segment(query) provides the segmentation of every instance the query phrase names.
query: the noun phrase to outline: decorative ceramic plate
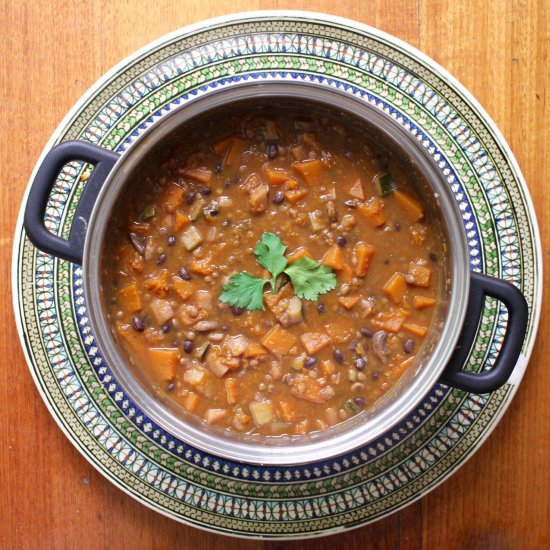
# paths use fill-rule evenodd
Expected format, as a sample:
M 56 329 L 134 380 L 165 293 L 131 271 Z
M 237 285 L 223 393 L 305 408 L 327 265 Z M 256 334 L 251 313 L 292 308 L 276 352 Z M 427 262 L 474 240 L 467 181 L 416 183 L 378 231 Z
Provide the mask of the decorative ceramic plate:
M 376 30 L 348 20 L 304 12 L 257 12 L 213 20 L 179 30 L 133 55 L 100 80 L 65 118 L 43 152 L 66 139 L 86 140 L 121 153 L 147 127 L 194 96 L 243 79 L 315 80 L 356 95 L 392 116 L 427 148 L 445 173 L 462 212 L 469 245 L 471 268 L 515 283 L 525 295 L 531 313 L 522 355 L 508 384 L 489 395 L 473 395 L 438 384 L 407 419 L 372 444 L 326 462 L 290 467 L 270 467 L 232 462 L 188 446 L 153 423 L 124 394 L 98 352 L 87 318 L 80 267 L 38 251 L 26 238 L 20 218 L 16 231 L 13 264 L 14 304 L 22 342 L 32 375 L 50 411 L 71 441 L 100 472 L 135 499 L 170 517 L 211 531 L 245 537 L 292 538 L 323 535 L 362 525 L 387 515 L 418 499 L 453 473 L 476 451 L 503 415 L 521 380 L 534 342 L 541 304 L 541 249 L 534 211 L 518 166 L 498 130 L 476 101 L 443 69 L 407 44 Z M 73 162 L 63 169 L 51 194 L 45 216 L 48 229 L 66 237 L 91 167 Z M 488 298 L 466 369 L 477 371 L 491 366 L 502 342 L 508 312 L 496 301 Z

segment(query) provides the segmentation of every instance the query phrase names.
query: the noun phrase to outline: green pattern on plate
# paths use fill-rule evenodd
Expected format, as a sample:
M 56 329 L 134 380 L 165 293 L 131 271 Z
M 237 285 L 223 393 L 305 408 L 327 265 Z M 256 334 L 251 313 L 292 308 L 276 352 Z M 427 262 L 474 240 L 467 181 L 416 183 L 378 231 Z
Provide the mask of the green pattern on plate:
M 309 79 L 362 97 L 398 120 L 428 148 L 447 176 L 464 217 L 472 268 L 513 281 L 523 290 L 531 309 L 530 326 L 514 382 L 487 396 L 477 396 L 437 385 L 406 421 L 371 445 L 325 463 L 283 468 L 234 463 L 194 450 L 153 425 L 126 398 L 99 357 L 87 322 L 80 268 L 36 251 L 18 224 L 14 254 L 14 293 L 19 299 L 16 313 L 31 372 L 52 414 L 78 449 L 110 480 L 142 502 L 178 520 L 220 533 L 271 538 L 290 538 L 328 534 L 376 520 L 423 496 L 460 466 L 477 448 L 497 423 L 512 398 L 526 364 L 537 328 L 540 287 L 540 244 L 526 187 L 507 148 L 487 116 L 441 69 L 409 47 L 377 31 L 348 21 L 311 15 L 260 13 L 228 18 L 178 32 L 131 59 L 93 89 L 55 134 L 55 142 L 80 138 L 122 152 L 147 127 L 194 96 L 243 79 Z M 61 170 L 44 216 L 49 229 L 66 237 L 91 169 L 81 163 L 71 163 Z M 474 372 L 492 364 L 503 338 L 508 315 L 495 300 L 486 300 L 476 340 L 465 368 Z

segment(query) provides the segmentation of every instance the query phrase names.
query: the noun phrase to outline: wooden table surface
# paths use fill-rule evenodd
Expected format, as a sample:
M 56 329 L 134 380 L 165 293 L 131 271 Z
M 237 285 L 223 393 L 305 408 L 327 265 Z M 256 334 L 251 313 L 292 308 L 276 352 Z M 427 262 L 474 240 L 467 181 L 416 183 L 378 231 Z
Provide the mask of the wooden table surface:
M 344 535 L 297 543 L 242 541 L 208 533 L 176 523 L 142 506 L 108 482 L 73 448 L 48 413 L 32 381 L 22 353 L 14 321 L 10 287 L 11 251 L 16 217 L 29 176 L 44 145 L 66 112 L 103 73 L 135 50 L 166 33 L 193 22 L 227 13 L 257 9 L 308 9 L 345 16 L 382 29 L 419 48 L 451 72 L 474 94 L 498 125 L 515 154 L 528 183 L 538 215 L 545 259 L 549 256 L 550 174 L 548 163 L 550 111 L 549 96 L 550 1 L 492 0 L 313 0 L 306 2 L 278 0 L 189 0 L 176 2 L 136 0 L 40 1 L 1 0 L 0 9 L 1 56 L 0 169 L 3 196 L 0 203 L 1 259 L 0 409 L 0 493 L 1 499 L 0 548 L 122 548 L 247 549 L 296 547 L 320 550 L 338 548 L 523 549 L 550 548 L 550 381 L 547 300 L 545 296 L 538 339 L 525 378 L 507 413 L 486 443 L 464 467 L 436 490 L 397 514 Z

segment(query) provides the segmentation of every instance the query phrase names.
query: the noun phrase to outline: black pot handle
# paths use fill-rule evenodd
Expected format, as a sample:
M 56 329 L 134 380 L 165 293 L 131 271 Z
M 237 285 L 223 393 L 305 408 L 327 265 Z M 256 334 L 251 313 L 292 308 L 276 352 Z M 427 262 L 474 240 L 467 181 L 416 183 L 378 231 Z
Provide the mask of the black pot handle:
M 512 284 L 497 278 L 471 271 L 470 293 L 466 318 L 461 334 L 454 352 L 440 380 L 446 384 L 472 393 L 481 394 L 492 392 L 502 386 L 509 378 L 515 366 L 520 354 L 527 329 L 528 317 L 528 306 L 523 294 Z M 477 330 L 481 317 L 483 304 L 485 296 L 491 296 L 505 304 L 508 310 L 508 323 L 502 346 L 493 366 L 490 370 L 479 373 L 466 372 L 462 370 L 470 352 L 471 347 L 476 337 Z
M 24 227 L 28 237 L 35 246 L 43 251 L 78 264 L 82 264 L 82 258 L 85 236 L 88 223 L 98 193 L 115 163 L 119 159 L 119 155 L 111 151 L 84 141 L 68 141 L 60 144 L 49 151 L 37 171 L 31 186 L 24 215 Z M 94 165 L 94 169 L 90 178 L 85 187 L 74 216 L 69 238 L 65 240 L 47 230 L 44 221 L 44 214 L 48 198 L 57 177 L 65 164 L 75 160 L 82 160 Z

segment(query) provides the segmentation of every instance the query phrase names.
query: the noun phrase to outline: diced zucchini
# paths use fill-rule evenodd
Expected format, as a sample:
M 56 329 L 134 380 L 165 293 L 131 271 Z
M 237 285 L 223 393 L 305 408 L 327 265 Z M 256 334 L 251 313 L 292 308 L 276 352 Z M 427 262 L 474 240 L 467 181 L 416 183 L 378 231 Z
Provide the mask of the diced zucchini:
M 388 172 L 384 172 L 376 175 L 373 180 L 378 194 L 380 196 L 384 196 L 393 192 L 395 189 L 394 183 L 391 174 Z
M 155 216 L 156 210 L 155 204 L 151 204 L 144 208 L 144 210 L 140 213 L 139 217 L 140 221 L 144 221 L 148 219 L 152 218 Z
M 249 408 L 253 418 L 254 423 L 258 426 L 264 425 L 273 421 L 274 419 L 273 405 L 271 401 L 267 400 L 259 402 L 254 401 L 249 404 Z
M 195 200 L 189 210 L 188 215 L 191 221 L 196 221 L 201 215 L 205 206 L 206 202 L 203 198 L 198 198 L 200 199 Z
M 195 226 L 191 225 L 182 233 L 181 237 L 181 241 L 185 248 L 189 251 L 191 251 L 201 244 L 203 241 L 203 237 L 199 230 Z

